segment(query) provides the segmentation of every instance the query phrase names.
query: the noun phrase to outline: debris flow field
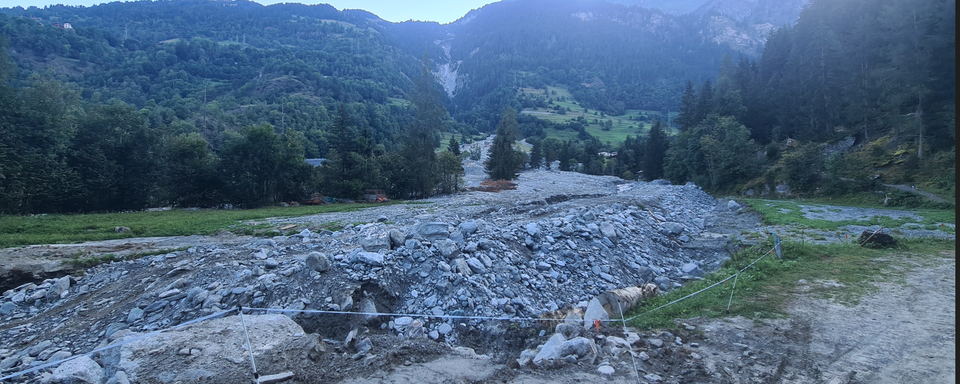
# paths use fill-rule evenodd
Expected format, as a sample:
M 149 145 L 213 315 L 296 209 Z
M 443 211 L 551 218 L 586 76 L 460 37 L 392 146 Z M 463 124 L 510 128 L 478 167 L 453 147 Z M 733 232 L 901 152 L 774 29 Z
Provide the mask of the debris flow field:
M 759 215 L 733 201 L 712 198 L 694 185 L 676 186 L 661 182 L 627 182 L 616 178 L 540 170 L 523 172 L 513 188 L 493 192 L 473 191 L 432 199 L 423 204 L 397 204 L 358 211 L 262 221 L 289 230 L 290 235 L 262 238 L 228 235 L 126 240 L 58 246 L 95 255 L 126 247 L 142 252 L 170 249 L 182 250 L 108 263 L 64 276 L 46 275 L 43 268 L 14 274 L 15 266 L 3 266 L 7 282 L 20 279 L 0 296 L 0 375 L 6 376 L 65 359 L 73 360 L 12 378 L 12 382 L 77 383 L 231 383 L 255 380 L 253 363 L 262 382 L 428 383 L 653 382 L 680 383 L 824 382 L 837 383 L 922 381 L 947 383 L 955 378 L 954 254 L 902 269 L 907 286 L 897 285 L 852 307 L 799 295 L 789 318 L 758 322 L 742 318 L 681 320 L 675 329 L 637 331 L 606 319 L 621 317 L 598 301 L 604 293 L 636 286 L 647 295 L 672 290 L 719 268 L 745 232 L 762 232 Z M 33 256 L 54 263 L 50 247 L 31 246 L 0 251 L 26 261 Z M 480 186 L 479 162 L 466 161 L 468 187 Z M 115 343 L 125 344 L 89 355 L 84 353 Z M 219 317 L 178 327 L 195 319 L 222 313 Z

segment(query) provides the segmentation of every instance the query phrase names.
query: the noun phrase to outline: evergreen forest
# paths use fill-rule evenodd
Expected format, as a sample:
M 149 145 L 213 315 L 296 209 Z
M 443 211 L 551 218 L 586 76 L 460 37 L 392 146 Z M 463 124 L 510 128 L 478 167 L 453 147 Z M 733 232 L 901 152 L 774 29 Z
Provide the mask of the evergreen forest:
M 384 190 L 393 199 L 416 199 L 463 189 L 460 146 L 496 133 L 494 157 L 486 165 L 492 179 L 511 179 L 524 169 L 540 167 L 645 180 L 666 179 L 678 184 L 693 182 L 711 192 L 762 195 L 786 186 L 792 194 L 835 196 L 876 191 L 881 183 L 918 184 L 953 199 L 955 187 L 955 2 L 947 0 L 810 0 L 794 23 L 773 27 L 760 54 L 706 37 L 713 15 L 682 15 L 596 0 L 523 0 L 492 3 L 450 24 L 416 22 L 390 23 L 360 9 L 340 11 L 328 5 L 276 4 L 267 7 L 251 1 L 170 0 L 108 3 L 90 7 L 0 8 L 0 214 L 142 210 L 149 207 L 255 207 L 308 199 L 313 194 L 357 200 L 369 189 Z M 525 140 L 532 148 L 516 151 L 515 140 Z M 318 167 L 305 159 L 324 159 Z

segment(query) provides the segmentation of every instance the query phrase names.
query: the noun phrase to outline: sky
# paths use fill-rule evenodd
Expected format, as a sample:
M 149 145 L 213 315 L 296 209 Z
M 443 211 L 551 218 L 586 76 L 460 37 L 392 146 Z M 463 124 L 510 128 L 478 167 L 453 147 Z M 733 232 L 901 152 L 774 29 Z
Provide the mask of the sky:
M 298 2 L 309 4 L 328 3 L 339 10 L 348 9 L 360 9 L 368 11 L 387 21 L 396 22 L 409 20 L 434 21 L 444 24 L 457 20 L 471 10 L 496 1 L 490 0 L 340 0 L 305 0 L 301 1 L 279 0 L 252 0 L 265 5 L 286 2 Z M 110 1 L 98 0 L 0 0 L 0 7 L 7 7 L 20 6 L 26 8 L 30 6 L 42 7 L 53 4 L 78 5 L 89 6 Z

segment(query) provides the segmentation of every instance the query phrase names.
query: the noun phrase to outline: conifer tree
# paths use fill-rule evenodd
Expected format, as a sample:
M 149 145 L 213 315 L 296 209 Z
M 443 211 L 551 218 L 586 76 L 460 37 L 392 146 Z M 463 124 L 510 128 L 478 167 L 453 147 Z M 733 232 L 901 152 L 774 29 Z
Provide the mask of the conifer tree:
M 648 138 L 644 144 L 643 159 L 642 167 L 644 178 L 648 180 L 655 180 L 663 177 L 663 165 L 668 145 L 666 135 L 659 120 L 656 120 L 651 128 Z
M 539 169 L 543 160 L 541 140 L 537 140 L 533 142 L 529 159 L 529 163 L 532 169 Z
M 508 108 L 502 117 L 497 129 L 493 144 L 490 150 L 490 156 L 485 165 L 485 169 L 491 179 L 496 180 L 511 180 L 516 178 L 523 162 L 523 154 L 513 149 L 513 144 L 519 135 L 516 114 L 513 108 Z

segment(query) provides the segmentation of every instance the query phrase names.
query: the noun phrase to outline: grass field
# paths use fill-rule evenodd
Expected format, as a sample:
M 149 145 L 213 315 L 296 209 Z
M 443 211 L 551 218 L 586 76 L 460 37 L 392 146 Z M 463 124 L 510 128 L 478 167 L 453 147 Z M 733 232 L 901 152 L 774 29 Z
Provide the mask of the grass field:
M 606 115 L 602 117 L 599 111 L 593 110 L 586 111 L 573 97 L 565 87 L 548 86 L 546 91 L 550 98 L 554 99 L 554 104 L 570 110 L 562 115 L 549 108 L 538 108 L 524 109 L 522 113 L 531 114 L 541 119 L 557 123 L 564 123 L 582 117 L 587 120 L 586 131 L 595 137 L 602 143 L 615 147 L 629 136 L 641 136 L 646 135 L 650 128 L 650 123 L 638 120 L 645 117 L 650 121 L 660 116 L 660 112 L 634 109 L 626 110 L 625 114 L 617 116 Z M 547 136 L 565 140 L 576 139 L 577 132 L 567 130 L 545 129 Z M 545 93 L 543 89 L 521 88 L 519 92 L 530 95 L 541 95 Z M 612 128 L 605 132 L 600 124 L 608 120 L 612 121 Z M 676 112 L 671 112 L 671 119 L 676 118 Z M 672 130 L 668 130 L 668 135 L 676 134 Z M 565 101 L 557 101 L 562 97 Z
M 801 202 L 790 200 L 772 200 L 746 199 L 746 203 L 763 215 L 764 223 L 770 225 L 800 225 L 811 228 L 831 231 L 847 225 L 878 225 L 888 228 L 900 227 L 904 224 L 917 221 L 905 218 L 895 219 L 884 216 L 876 216 L 866 220 L 853 220 L 835 221 L 808 219 L 804 215 L 799 205 L 817 205 L 813 203 Z M 936 225 L 940 223 L 956 223 L 954 210 L 942 210 L 920 209 L 918 210 L 906 210 L 914 213 L 923 218 L 919 223 L 925 225 Z M 894 207 L 882 207 L 868 207 L 871 208 L 898 209 Z M 952 231 L 952 228 L 944 227 L 944 230 Z
M 373 204 L 329 204 L 323 205 L 288 207 L 270 207 L 246 210 L 198 210 L 194 211 L 176 210 L 157 212 L 139 212 L 92 214 L 17 216 L 0 215 L 0 248 L 33 244 L 66 243 L 138 237 L 203 235 L 209 235 L 225 229 L 244 234 L 262 233 L 273 229 L 272 226 L 242 224 L 242 222 L 270 218 L 302 216 L 323 213 L 353 211 L 373 206 Z M 114 229 L 119 226 L 129 227 L 131 232 L 117 233 Z
M 797 283 L 802 279 L 811 283 L 806 288 L 813 294 L 847 304 L 856 304 L 863 295 L 878 292 L 875 282 L 894 281 L 907 263 L 923 263 L 941 251 L 955 250 L 955 242 L 942 240 L 905 240 L 897 249 L 878 249 L 862 248 L 853 243 L 824 245 L 804 244 L 786 241 L 782 245 L 783 260 L 779 260 L 771 254 L 744 272 L 737 278 L 735 291 L 731 302 L 732 279 L 692 297 L 661 309 L 656 309 L 726 279 L 770 250 L 774 244 L 767 242 L 738 254 L 726 262 L 721 270 L 666 294 L 648 300 L 625 316 L 629 318 L 636 316 L 629 324 L 644 329 L 672 328 L 676 326 L 672 320 L 699 317 L 743 316 L 751 319 L 777 318 L 785 315 L 785 306 L 800 290 Z M 840 284 L 816 284 L 821 281 L 835 282 Z

